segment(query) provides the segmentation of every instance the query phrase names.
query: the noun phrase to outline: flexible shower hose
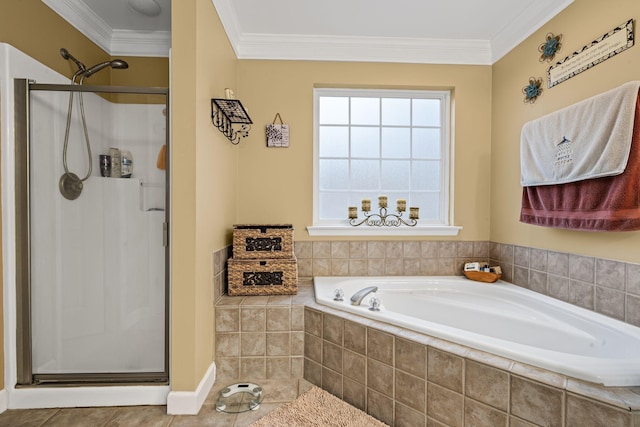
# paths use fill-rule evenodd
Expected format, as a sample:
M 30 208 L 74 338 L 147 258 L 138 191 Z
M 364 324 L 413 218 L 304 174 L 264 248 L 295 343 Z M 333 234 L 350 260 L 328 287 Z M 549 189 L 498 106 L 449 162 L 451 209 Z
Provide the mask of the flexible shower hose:
M 89 163 L 88 171 L 85 177 L 80 179 L 81 182 L 87 180 L 90 176 L 92 172 L 92 155 L 90 141 L 85 116 L 82 92 L 79 92 L 79 104 L 83 128 L 88 156 L 88 165 Z M 67 163 L 67 153 L 69 136 L 73 104 L 73 99 L 74 93 L 72 90 L 69 95 L 69 102 L 66 125 L 65 135 L 63 149 L 63 164 L 66 175 L 70 174 Z M 75 80 L 82 71 L 78 71 L 71 79 L 72 84 L 76 84 Z M 82 85 L 84 78 L 83 74 L 78 84 Z

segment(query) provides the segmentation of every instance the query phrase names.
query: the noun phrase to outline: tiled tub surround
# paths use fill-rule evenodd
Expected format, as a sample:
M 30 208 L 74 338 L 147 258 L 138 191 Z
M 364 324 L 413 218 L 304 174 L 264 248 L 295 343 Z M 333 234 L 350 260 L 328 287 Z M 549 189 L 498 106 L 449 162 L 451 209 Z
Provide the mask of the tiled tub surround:
M 640 264 L 629 263 L 566 253 L 492 242 L 490 246 L 490 255 L 491 263 L 500 265 L 503 271 L 503 279 L 517 285 L 617 319 L 640 327 Z
M 310 281 L 300 284 L 297 295 L 269 296 L 223 296 L 217 301 L 215 309 L 216 353 L 217 377 L 227 379 L 241 378 L 247 380 L 301 378 L 303 374 L 304 338 L 304 306 L 313 302 L 313 289 Z
M 640 427 L 640 388 L 606 388 L 580 381 L 473 349 L 318 305 L 312 302 L 305 309 L 305 355 L 304 378 L 392 426 L 451 426 L 524 427 L 533 425 L 566 427 L 577 426 Z
M 609 316 L 640 327 L 640 264 L 629 263 L 528 247 L 484 241 L 324 241 L 320 242 L 295 242 L 299 276 L 309 278 L 316 276 L 362 276 L 461 275 L 464 262 L 489 260 L 492 265 L 500 265 L 503 272 L 502 279 L 520 286 Z
M 388 423 L 397 426 L 498 426 L 525 427 L 535 425 L 562 426 L 619 426 L 640 427 L 640 388 L 603 388 L 482 352 L 317 305 L 313 299 L 311 283 L 312 276 L 401 275 L 441 275 L 460 274 L 465 261 L 490 259 L 491 263 L 501 265 L 504 279 L 515 284 L 640 326 L 640 265 L 572 254 L 491 242 L 429 241 L 332 241 L 328 242 L 295 242 L 301 285 L 298 295 L 291 297 L 226 297 L 226 260 L 231 254 L 230 246 L 214 254 L 214 294 L 216 302 L 216 360 L 219 378 L 272 378 L 301 376 L 303 368 L 305 378 Z M 289 309 L 290 331 L 271 330 L 278 322 L 267 324 L 268 307 Z M 258 308 L 257 313 L 258 323 L 242 319 L 242 309 Z M 245 349 L 243 354 L 241 334 L 257 333 L 257 346 L 249 347 L 249 335 L 245 336 Z M 267 334 L 284 333 L 281 337 L 271 337 L 268 350 Z M 300 321 L 300 310 L 304 310 L 303 332 Z

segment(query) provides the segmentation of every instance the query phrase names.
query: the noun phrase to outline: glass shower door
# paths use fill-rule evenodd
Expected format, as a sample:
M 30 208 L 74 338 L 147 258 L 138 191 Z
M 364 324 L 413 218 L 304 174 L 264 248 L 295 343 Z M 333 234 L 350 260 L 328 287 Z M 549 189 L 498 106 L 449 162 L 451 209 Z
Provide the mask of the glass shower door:
M 28 207 L 28 289 L 30 296 L 23 327 L 31 337 L 23 343 L 25 366 L 30 372 L 20 376 L 31 383 L 118 382 L 168 381 L 168 247 L 166 235 L 168 197 L 166 161 L 160 168 L 159 153 L 166 155 L 168 93 L 164 90 L 56 85 L 29 85 L 28 96 Z M 130 177 L 109 176 L 99 163 L 100 155 L 115 154 L 114 148 L 133 160 L 133 172 Z M 66 196 L 62 177 L 70 173 L 82 179 L 80 195 L 71 199 Z M 70 119 L 67 126 L 70 89 L 75 92 Z M 84 133 L 79 99 L 81 92 L 87 132 Z M 116 90 L 138 91 L 124 94 Z M 92 163 L 89 175 L 89 158 Z

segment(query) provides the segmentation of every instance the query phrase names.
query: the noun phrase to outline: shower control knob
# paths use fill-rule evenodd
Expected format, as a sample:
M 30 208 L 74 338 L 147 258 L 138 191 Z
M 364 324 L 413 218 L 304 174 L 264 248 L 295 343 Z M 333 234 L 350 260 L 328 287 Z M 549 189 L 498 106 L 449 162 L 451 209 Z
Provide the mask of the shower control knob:
M 334 296 L 333 300 L 336 301 L 343 301 L 344 293 L 345 292 L 341 289 L 339 288 L 334 290 Z

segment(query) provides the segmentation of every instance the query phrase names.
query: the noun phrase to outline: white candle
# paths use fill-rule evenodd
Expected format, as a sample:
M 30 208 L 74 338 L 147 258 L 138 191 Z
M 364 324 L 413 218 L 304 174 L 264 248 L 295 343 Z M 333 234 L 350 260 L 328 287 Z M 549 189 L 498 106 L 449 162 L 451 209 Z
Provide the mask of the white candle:
M 380 196 L 378 197 L 379 201 L 379 207 L 382 208 L 386 208 L 387 206 L 387 196 Z
M 397 202 L 397 211 L 400 212 L 405 212 L 406 210 L 406 200 L 404 199 L 398 199 Z
M 417 207 L 410 207 L 410 219 L 415 219 L 415 220 L 419 219 L 419 208 Z
M 370 199 L 363 199 L 362 202 L 362 210 L 363 212 L 367 212 L 371 211 L 371 203 Z
M 348 209 L 348 215 L 349 219 L 356 219 L 358 216 L 357 207 L 353 206 L 350 206 Z

